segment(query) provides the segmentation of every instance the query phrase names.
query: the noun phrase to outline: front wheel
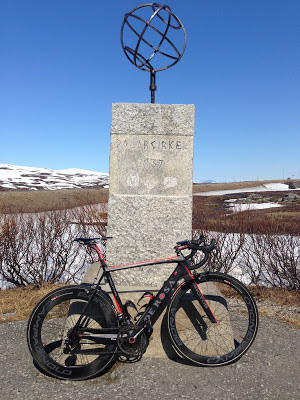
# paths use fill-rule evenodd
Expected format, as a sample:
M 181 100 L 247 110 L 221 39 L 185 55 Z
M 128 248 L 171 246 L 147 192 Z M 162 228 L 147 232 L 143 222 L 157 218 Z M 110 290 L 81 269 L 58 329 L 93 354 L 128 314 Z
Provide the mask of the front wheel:
M 254 299 L 246 287 L 236 279 L 225 274 L 212 272 L 199 274 L 196 280 L 199 288 L 215 318 L 217 322 L 212 322 L 187 283 L 183 282 L 174 293 L 167 310 L 169 332 L 174 346 L 178 353 L 195 364 L 203 366 L 221 366 L 235 362 L 247 351 L 254 341 L 258 327 L 258 311 Z
M 112 306 L 108 297 L 98 291 L 89 304 L 89 294 L 86 287 L 74 286 L 67 286 L 53 291 L 44 297 L 37 305 L 29 318 L 27 330 L 27 338 L 29 349 L 35 361 L 42 371 L 56 378 L 75 380 L 81 380 L 94 377 L 106 371 L 116 359 L 117 342 L 109 339 L 117 336 L 118 322 Z M 81 319 L 80 329 L 74 329 L 79 318 Z M 81 318 L 82 313 L 85 316 Z

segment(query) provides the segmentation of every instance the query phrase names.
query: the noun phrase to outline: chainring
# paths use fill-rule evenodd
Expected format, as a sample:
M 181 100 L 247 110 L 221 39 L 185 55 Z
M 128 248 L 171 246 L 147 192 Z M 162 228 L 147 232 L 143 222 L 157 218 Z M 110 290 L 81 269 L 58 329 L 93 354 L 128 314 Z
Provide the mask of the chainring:
M 148 339 L 145 331 L 140 332 L 143 328 L 139 326 L 133 324 L 129 324 L 121 327 L 118 334 L 117 341 L 119 348 L 125 357 L 130 359 L 133 358 L 140 358 L 145 352 L 148 345 Z

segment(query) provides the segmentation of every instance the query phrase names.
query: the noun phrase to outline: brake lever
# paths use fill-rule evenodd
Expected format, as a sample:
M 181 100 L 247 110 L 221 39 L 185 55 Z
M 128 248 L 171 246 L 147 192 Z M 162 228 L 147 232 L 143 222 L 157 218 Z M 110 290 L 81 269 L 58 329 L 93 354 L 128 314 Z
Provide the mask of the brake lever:
M 203 243 L 205 245 L 206 245 L 205 238 L 203 234 L 201 234 L 198 240 L 198 243 L 199 245 Z

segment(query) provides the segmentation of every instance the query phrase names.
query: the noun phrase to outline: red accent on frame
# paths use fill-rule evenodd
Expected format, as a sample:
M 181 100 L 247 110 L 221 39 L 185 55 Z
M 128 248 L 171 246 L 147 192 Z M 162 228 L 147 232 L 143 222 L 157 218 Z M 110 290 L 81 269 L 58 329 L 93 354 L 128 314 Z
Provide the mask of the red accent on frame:
M 114 294 L 113 296 L 118 309 L 119 313 L 122 313 L 122 311 L 119 305 L 115 296 Z
M 122 265 L 118 266 L 109 267 L 106 269 L 110 270 L 117 269 L 115 268 L 131 267 L 136 265 L 137 266 L 142 266 L 143 264 L 154 263 L 158 261 L 170 261 L 174 260 L 178 258 L 178 256 L 173 256 L 175 257 L 170 257 L 161 259 L 146 261 L 133 264 Z
M 106 263 L 105 260 L 104 256 L 101 250 L 97 245 L 93 245 L 92 247 L 97 251 L 99 258 L 102 262 L 103 260 L 105 264 Z
M 177 246 L 174 248 L 177 250 L 183 250 L 188 248 L 189 246 L 190 245 L 186 245 L 184 246 L 179 247 Z

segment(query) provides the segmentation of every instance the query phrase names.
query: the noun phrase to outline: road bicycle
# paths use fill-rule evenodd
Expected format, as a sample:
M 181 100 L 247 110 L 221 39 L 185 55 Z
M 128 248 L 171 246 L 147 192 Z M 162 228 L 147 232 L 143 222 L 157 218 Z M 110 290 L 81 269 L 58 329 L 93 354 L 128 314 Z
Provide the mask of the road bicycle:
M 102 275 L 94 284 L 61 287 L 46 295 L 35 307 L 28 321 L 27 334 L 28 345 L 34 361 L 43 372 L 55 378 L 74 380 L 82 380 L 92 378 L 105 373 L 117 360 L 138 361 L 146 351 L 154 325 L 166 307 L 167 333 L 171 346 L 179 360 L 200 366 L 222 366 L 235 362 L 247 351 L 254 341 L 258 327 L 258 310 L 254 299 L 245 285 L 233 277 L 219 272 L 197 272 L 208 260 L 210 252 L 218 247 L 214 238 L 208 245 L 202 235 L 196 240 L 179 241 L 174 248 L 177 255 L 161 259 L 119 266 L 108 266 L 98 242 L 108 238 L 76 238 L 77 242 L 97 252 L 99 257 Z M 155 296 L 150 291 L 143 294 L 140 300 L 147 303 L 139 308 L 131 301 L 122 302 L 111 275 L 114 271 L 170 263 L 176 263 L 175 269 Z M 107 282 L 111 290 L 111 295 L 102 289 L 103 282 Z M 133 306 L 137 311 L 134 318 L 128 310 Z

